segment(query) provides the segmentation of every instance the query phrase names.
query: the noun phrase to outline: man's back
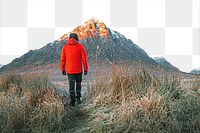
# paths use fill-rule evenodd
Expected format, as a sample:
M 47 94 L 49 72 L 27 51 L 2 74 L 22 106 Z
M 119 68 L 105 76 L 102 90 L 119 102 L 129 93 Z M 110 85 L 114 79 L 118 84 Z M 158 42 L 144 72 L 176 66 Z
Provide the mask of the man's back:
M 84 66 L 84 70 L 86 70 L 88 69 L 87 62 L 87 58 L 85 50 L 83 46 L 84 45 L 79 44 L 78 41 L 77 42 L 74 38 L 70 38 L 72 39 L 69 39 L 68 43 L 65 45 L 64 46 L 62 50 L 61 57 L 61 69 L 63 70 L 67 70 L 65 71 L 69 74 L 73 74 L 80 73 L 82 72 L 82 63 Z

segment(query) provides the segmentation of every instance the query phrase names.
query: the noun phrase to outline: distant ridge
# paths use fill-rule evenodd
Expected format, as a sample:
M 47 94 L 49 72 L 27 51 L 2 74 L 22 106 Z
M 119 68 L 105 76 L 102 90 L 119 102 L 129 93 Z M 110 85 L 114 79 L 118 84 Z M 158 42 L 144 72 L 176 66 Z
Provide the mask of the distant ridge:
M 154 57 L 153 59 L 159 64 L 164 67 L 171 68 L 169 69 L 180 70 L 178 68 L 174 66 L 163 57 Z
M 200 68 L 195 68 L 197 69 L 194 69 L 189 73 L 194 74 L 200 75 Z

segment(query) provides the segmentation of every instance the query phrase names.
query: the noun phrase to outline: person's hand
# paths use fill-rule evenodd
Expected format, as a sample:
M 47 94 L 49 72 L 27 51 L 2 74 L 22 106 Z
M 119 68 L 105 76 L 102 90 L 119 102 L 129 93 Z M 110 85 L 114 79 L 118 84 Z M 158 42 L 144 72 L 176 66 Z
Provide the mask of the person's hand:
M 87 75 L 87 71 L 84 71 L 84 75 Z
M 62 71 L 62 74 L 65 75 L 66 75 L 66 71 Z

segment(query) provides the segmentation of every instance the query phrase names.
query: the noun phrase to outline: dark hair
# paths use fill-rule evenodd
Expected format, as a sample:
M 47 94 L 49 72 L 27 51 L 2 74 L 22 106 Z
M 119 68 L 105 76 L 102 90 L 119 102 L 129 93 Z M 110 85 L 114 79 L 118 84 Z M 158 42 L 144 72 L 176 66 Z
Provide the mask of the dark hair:
M 78 41 L 78 35 L 75 33 L 71 33 L 69 37 L 70 38 L 68 39 L 73 38 Z

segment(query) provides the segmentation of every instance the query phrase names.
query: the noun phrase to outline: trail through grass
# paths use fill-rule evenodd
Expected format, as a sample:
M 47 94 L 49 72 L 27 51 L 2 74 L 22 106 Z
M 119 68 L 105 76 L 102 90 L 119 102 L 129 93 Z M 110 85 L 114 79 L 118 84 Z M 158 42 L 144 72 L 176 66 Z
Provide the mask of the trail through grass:
M 180 133 L 184 132 L 191 133 L 196 133 L 200 132 L 200 78 L 193 79 L 186 85 L 178 76 L 169 76 L 157 77 L 148 73 L 145 71 L 139 71 L 133 73 L 131 69 L 114 66 L 112 72 L 106 73 L 108 72 L 103 73 L 97 77 L 87 85 L 87 92 L 84 93 L 82 104 L 73 107 L 69 106 L 69 98 L 62 94 L 57 87 L 49 81 L 48 76 L 33 74 L 27 74 L 23 75 L 17 74 L 5 76 L 0 79 L 0 131 L 4 133 L 16 132 L 25 133 L 42 133 L 52 133 L 56 132 L 63 133 L 131 133 L 139 132 L 142 133 L 146 132 L 161 133 Z
M 83 103 L 79 105 L 77 105 L 74 107 L 70 107 L 73 113 L 72 119 L 71 122 L 70 126 L 71 125 L 68 131 L 70 133 L 70 132 L 77 133 L 86 133 L 90 132 L 89 126 L 88 124 L 89 122 L 90 108 L 89 108 L 87 103 Z

